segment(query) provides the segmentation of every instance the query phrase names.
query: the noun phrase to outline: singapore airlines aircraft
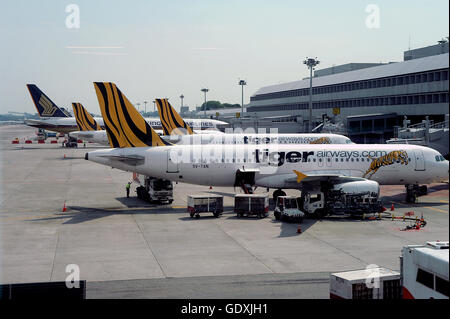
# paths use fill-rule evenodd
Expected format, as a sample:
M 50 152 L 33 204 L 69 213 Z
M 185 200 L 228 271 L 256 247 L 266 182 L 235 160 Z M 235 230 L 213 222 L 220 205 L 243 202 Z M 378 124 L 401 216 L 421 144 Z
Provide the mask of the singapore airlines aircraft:
M 29 90 L 33 101 L 39 114 L 43 118 L 38 120 L 25 120 L 25 124 L 29 126 L 40 128 L 65 134 L 79 130 L 77 124 L 75 117 L 70 117 L 66 114 L 54 103 L 34 84 L 26 84 Z M 209 129 L 213 129 L 220 125 L 228 125 L 228 123 L 212 119 L 187 119 L 188 123 L 193 127 L 200 130 Z M 155 129 L 160 129 L 162 128 L 160 120 L 157 118 L 146 118 L 146 121 Z M 100 117 L 95 117 L 96 122 L 103 128 L 103 119 Z
M 87 152 L 84 159 L 123 170 L 174 181 L 211 186 L 240 186 L 245 184 L 276 189 L 274 197 L 282 195 L 281 189 L 298 189 L 302 191 L 303 209 L 309 213 L 327 214 L 336 197 L 346 200 L 347 196 L 366 194 L 369 200 L 378 200 L 380 184 L 411 185 L 426 184 L 448 180 L 449 163 L 435 150 L 425 147 L 413 145 L 343 144 L 339 145 L 299 144 L 275 144 L 259 145 L 255 144 L 221 145 L 173 145 L 161 139 L 141 116 L 128 100 L 113 83 L 94 83 L 110 143 L 116 148 Z M 415 192 L 415 188 L 407 188 L 408 193 Z

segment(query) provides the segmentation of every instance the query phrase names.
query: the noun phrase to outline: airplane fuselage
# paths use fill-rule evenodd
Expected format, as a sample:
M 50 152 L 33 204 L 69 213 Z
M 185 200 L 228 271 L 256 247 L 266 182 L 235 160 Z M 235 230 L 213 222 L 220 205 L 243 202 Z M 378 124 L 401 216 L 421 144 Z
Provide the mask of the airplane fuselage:
M 121 148 L 95 151 L 86 154 L 86 159 L 126 171 L 177 181 L 195 184 L 217 186 L 234 186 L 237 171 L 254 173 L 255 186 L 275 188 L 300 188 L 294 169 L 308 176 L 341 176 L 363 178 L 376 181 L 380 184 L 389 185 L 426 184 L 448 180 L 448 164 L 436 150 L 416 145 L 342 144 L 338 145 L 286 144 L 274 144 L 264 145 L 242 144 L 240 145 L 208 145 L 194 146 L 179 145 L 164 147 Z
M 29 126 L 35 127 L 66 134 L 75 131 L 79 131 L 76 121 L 75 117 L 70 117 L 64 118 L 42 118 L 35 120 L 25 120 L 25 124 Z M 217 120 L 211 119 L 187 119 L 186 121 L 194 128 L 200 130 L 213 129 L 217 127 L 217 125 L 228 125 L 228 123 Z M 151 125 L 153 129 L 162 129 L 161 122 L 159 118 L 146 118 L 145 120 Z M 94 117 L 94 119 L 103 129 L 104 127 L 103 118 L 99 117 Z

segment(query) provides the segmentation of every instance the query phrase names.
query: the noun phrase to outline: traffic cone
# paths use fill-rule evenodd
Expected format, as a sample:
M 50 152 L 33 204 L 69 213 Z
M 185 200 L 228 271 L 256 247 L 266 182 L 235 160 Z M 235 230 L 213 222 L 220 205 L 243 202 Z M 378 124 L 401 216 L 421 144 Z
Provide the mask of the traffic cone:
M 392 202 L 391 207 L 390 211 L 391 210 L 392 211 L 396 210 L 394 209 L 394 205 Z
M 301 230 L 301 226 L 299 225 L 297 229 L 297 233 L 301 233 L 302 231 Z
M 212 186 L 210 186 L 209 189 L 212 190 Z
M 66 203 L 65 201 L 63 207 L 62 211 L 65 212 L 66 212 L 67 208 L 66 210 Z
M 66 158 L 66 154 L 64 154 L 64 160 Z

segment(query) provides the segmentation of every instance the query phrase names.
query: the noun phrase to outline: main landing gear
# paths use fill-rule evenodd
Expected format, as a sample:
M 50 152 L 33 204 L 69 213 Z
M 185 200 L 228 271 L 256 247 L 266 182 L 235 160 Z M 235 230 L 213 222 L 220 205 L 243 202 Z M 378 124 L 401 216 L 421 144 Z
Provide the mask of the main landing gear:
M 418 197 L 424 195 L 426 195 L 428 193 L 426 185 L 419 186 L 418 184 L 415 184 L 411 185 L 405 185 L 406 191 L 406 202 L 410 203 L 414 203 L 417 202 Z

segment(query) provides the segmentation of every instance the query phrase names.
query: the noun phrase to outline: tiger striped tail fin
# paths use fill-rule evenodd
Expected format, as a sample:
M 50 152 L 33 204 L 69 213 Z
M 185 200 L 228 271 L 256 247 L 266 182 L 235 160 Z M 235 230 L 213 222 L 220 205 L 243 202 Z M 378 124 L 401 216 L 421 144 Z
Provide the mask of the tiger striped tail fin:
M 149 147 L 170 145 L 170 143 L 163 140 L 158 135 L 151 127 L 121 91 L 117 87 L 114 83 L 108 82 L 94 82 L 94 85 L 101 110 L 104 123 L 110 143 L 111 147 Z
M 83 107 L 81 103 L 72 103 L 74 114 L 78 128 L 81 131 L 96 131 L 101 130 L 101 128 L 89 112 Z
M 162 127 L 165 135 L 190 135 L 194 133 L 191 127 L 184 121 L 176 110 L 170 104 L 167 99 L 156 99 L 156 103 L 157 105 Z

